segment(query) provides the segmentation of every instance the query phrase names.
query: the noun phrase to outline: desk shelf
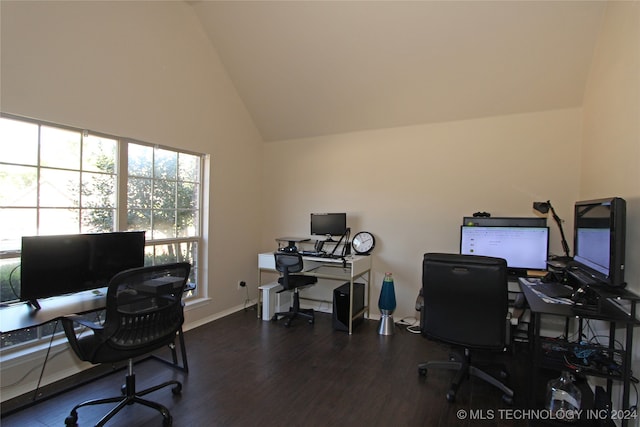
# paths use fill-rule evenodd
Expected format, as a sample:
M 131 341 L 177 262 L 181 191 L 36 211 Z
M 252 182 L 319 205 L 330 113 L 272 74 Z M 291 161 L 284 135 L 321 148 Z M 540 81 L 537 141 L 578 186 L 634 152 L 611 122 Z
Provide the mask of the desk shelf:
M 540 349 L 542 355 L 539 367 L 552 369 L 560 371 L 565 370 L 580 375 L 585 375 L 610 379 L 620 381 L 624 381 L 623 373 L 625 369 L 624 363 L 627 351 L 619 349 L 612 349 L 602 345 L 581 343 L 542 337 L 540 341 Z M 582 359 L 576 355 L 583 355 Z
M 556 302 L 552 299 L 539 294 L 534 288 L 536 284 L 521 278 L 520 285 L 528 303 L 531 314 L 531 323 L 529 329 L 529 340 L 532 357 L 531 382 L 533 390 L 537 390 L 540 383 L 540 372 L 549 369 L 560 371 L 566 370 L 582 376 L 598 377 L 606 380 L 606 397 L 611 400 L 614 380 L 622 385 L 622 412 L 629 410 L 632 353 L 634 328 L 640 324 L 637 315 L 637 307 L 640 297 L 624 289 L 597 289 L 599 305 L 597 310 L 587 310 L 567 304 Z M 609 324 L 608 342 L 606 346 L 593 343 L 581 343 L 541 336 L 541 320 L 542 316 L 555 316 L 565 319 L 565 337 L 569 336 L 568 331 L 569 319 L 576 319 L 578 323 L 577 329 L 581 336 L 585 323 L 591 319 L 604 321 Z M 577 363 L 580 359 L 574 355 L 576 349 L 592 353 L 588 363 Z M 629 419 L 621 419 L 622 427 L 628 426 Z M 538 400 L 533 396 L 529 396 L 529 402 L 534 403 Z M 623 337 L 618 341 L 616 337 L 617 332 L 622 332 Z

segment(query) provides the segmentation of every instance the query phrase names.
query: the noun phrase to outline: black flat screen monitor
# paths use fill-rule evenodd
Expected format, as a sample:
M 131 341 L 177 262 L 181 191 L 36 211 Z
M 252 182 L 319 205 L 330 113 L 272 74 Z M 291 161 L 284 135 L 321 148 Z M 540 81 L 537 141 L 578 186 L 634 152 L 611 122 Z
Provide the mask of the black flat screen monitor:
M 311 235 L 340 236 L 345 234 L 347 230 L 346 219 L 346 213 L 311 213 L 310 220 Z
M 616 197 L 611 198 L 576 202 L 574 206 L 574 256 L 571 269 L 579 269 L 600 283 L 611 286 L 620 287 L 625 285 L 624 277 L 626 224 L 626 201 L 621 198 Z
M 111 278 L 119 272 L 131 268 L 144 266 L 145 232 L 117 232 L 109 233 L 44 236 L 22 236 L 20 300 L 32 302 L 37 307 L 37 299 L 72 293 L 106 286 Z
M 460 254 L 489 256 L 506 259 L 510 274 L 525 275 L 527 270 L 545 270 L 547 266 L 549 235 L 549 227 L 485 226 L 461 226 Z

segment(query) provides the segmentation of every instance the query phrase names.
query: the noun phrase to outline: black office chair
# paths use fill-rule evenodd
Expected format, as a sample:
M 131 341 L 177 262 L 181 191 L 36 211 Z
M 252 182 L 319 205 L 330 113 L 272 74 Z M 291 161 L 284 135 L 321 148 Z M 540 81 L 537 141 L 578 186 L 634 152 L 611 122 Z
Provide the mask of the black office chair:
M 78 419 L 77 409 L 84 406 L 111 403 L 118 403 L 96 425 L 101 426 L 127 405 L 138 403 L 157 410 L 163 415 L 163 426 L 172 426 L 172 418 L 168 409 L 164 406 L 140 397 L 167 386 L 173 386 L 172 390 L 173 394 L 180 394 L 183 385 L 177 381 L 169 381 L 141 391 L 136 391 L 133 367 L 133 359 L 175 342 L 176 336 L 184 321 L 182 296 L 191 268 L 189 263 L 175 263 L 127 270 L 117 274 L 110 281 L 107 292 L 105 320 L 103 324 L 97 324 L 84 317 L 76 315 L 65 316 L 62 320 L 64 330 L 71 347 L 80 359 L 94 364 L 111 363 L 128 360 L 128 372 L 119 396 L 86 401 L 75 406 L 65 421 L 66 426 L 75 426 Z
M 464 354 L 452 354 L 449 361 L 430 361 L 419 365 L 419 375 L 426 375 L 429 368 L 443 368 L 457 371 L 446 397 L 449 402 L 453 402 L 461 382 L 471 375 L 475 376 L 498 388 L 504 393 L 502 397 L 505 403 L 513 404 L 513 390 L 496 378 L 472 365 L 470 354 L 472 349 L 504 351 L 506 347 L 508 302 L 507 271 L 506 260 L 499 258 L 467 255 L 432 253 L 426 253 L 423 260 L 423 306 L 421 310 L 421 330 L 423 336 L 463 348 Z M 501 372 L 501 377 L 507 378 L 504 368 Z
M 317 282 L 317 277 L 292 274 L 302 271 L 303 267 L 303 261 L 302 256 L 298 253 L 294 253 L 274 252 L 276 269 L 281 275 L 277 282 L 282 285 L 283 289 L 277 292 L 289 291 L 293 291 L 293 300 L 292 305 L 288 312 L 279 312 L 274 314 L 271 320 L 277 321 L 280 316 L 286 318 L 285 326 L 290 326 L 292 320 L 298 317 L 306 318 L 310 324 L 314 324 L 314 311 L 311 309 L 300 309 L 299 288 L 312 285 Z

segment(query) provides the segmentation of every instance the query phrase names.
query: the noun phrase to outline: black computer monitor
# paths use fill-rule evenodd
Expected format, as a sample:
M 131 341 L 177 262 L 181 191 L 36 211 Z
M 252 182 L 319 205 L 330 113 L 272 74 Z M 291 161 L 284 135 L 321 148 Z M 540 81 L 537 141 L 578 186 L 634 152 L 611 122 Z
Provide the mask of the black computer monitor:
M 311 213 L 310 218 L 310 227 L 312 235 L 323 235 L 329 238 L 332 236 L 342 236 L 347 232 L 346 217 L 346 213 Z
M 624 277 L 626 225 L 626 201 L 620 197 L 575 202 L 574 207 L 574 254 L 572 268 L 581 270 L 602 284 L 620 288 L 625 285 Z
M 119 272 L 131 268 L 144 266 L 145 231 L 139 232 L 125 232 L 43 236 L 22 236 L 21 262 L 20 299 L 29 302 L 38 307 L 37 299 L 72 293 L 106 286 L 111 278 Z
M 506 259 L 510 275 L 525 275 L 528 270 L 545 270 L 547 266 L 549 235 L 549 227 L 491 226 L 461 226 L 460 254 L 489 256 Z

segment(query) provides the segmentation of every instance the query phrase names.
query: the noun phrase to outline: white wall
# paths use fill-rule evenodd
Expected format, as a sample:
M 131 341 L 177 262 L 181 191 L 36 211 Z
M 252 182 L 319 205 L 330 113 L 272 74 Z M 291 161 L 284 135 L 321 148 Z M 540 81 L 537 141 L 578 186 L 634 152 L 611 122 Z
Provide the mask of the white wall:
M 253 285 L 257 282 L 256 256 L 259 246 L 261 225 L 259 219 L 261 200 L 262 141 L 249 116 L 190 6 L 181 1 L 143 2 L 24 2 L 2 1 L 0 5 L 1 21 L 1 110 L 5 112 L 209 154 L 211 163 L 208 218 L 208 270 L 203 271 L 203 286 L 211 299 L 187 310 L 187 328 L 242 306 L 246 294 L 237 290 L 238 279 Z M 2 365 L 3 385 L 14 381 L 9 371 L 23 373 L 27 370 L 12 369 L 5 358 Z M 14 389 L 2 387 L 2 399 L 10 398 Z M 57 366 L 46 372 L 47 377 L 65 369 Z M 258 296 L 254 285 L 252 297 Z M 38 369 L 29 378 L 37 377 Z
M 581 109 L 563 110 L 343 134 L 302 140 L 283 141 L 265 144 L 264 173 L 263 250 L 273 250 L 277 236 L 309 235 L 309 213 L 314 212 L 346 212 L 352 233 L 365 229 L 376 235 L 376 247 L 373 255 L 372 314 L 377 315 L 376 303 L 385 270 L 393 272 L 398 302 L 395 318 L 415 315 L 414 303 L 421 284 L 421 265 L 423 253 L 430 251 L 458 252 L 461 217 L 485 210 L 495 216 L 535 216 L 531 202 L 550 199 L 563 219 L 570 219 L 579 188 L 579 160 L 575 154 L 580 152 Z M 562 252 L 558 230 L 551 219 L 551 251 L 558 254 Z
M 586 199 L 614 196 L 622 196 L 627 202 L 626 266 L 625 277 L 629 289 L 640 294 L 640 191 L 640 2 L 609 2 L 603 26 L 595 52 L 585 93 L 583 123 L 583 136 L 581 164 L 580 197 Z M 640 331 L 635 328 L 632 370 L 637 378 L 640 371 Z M 634 391 L 630 399 L 634 401 Z

